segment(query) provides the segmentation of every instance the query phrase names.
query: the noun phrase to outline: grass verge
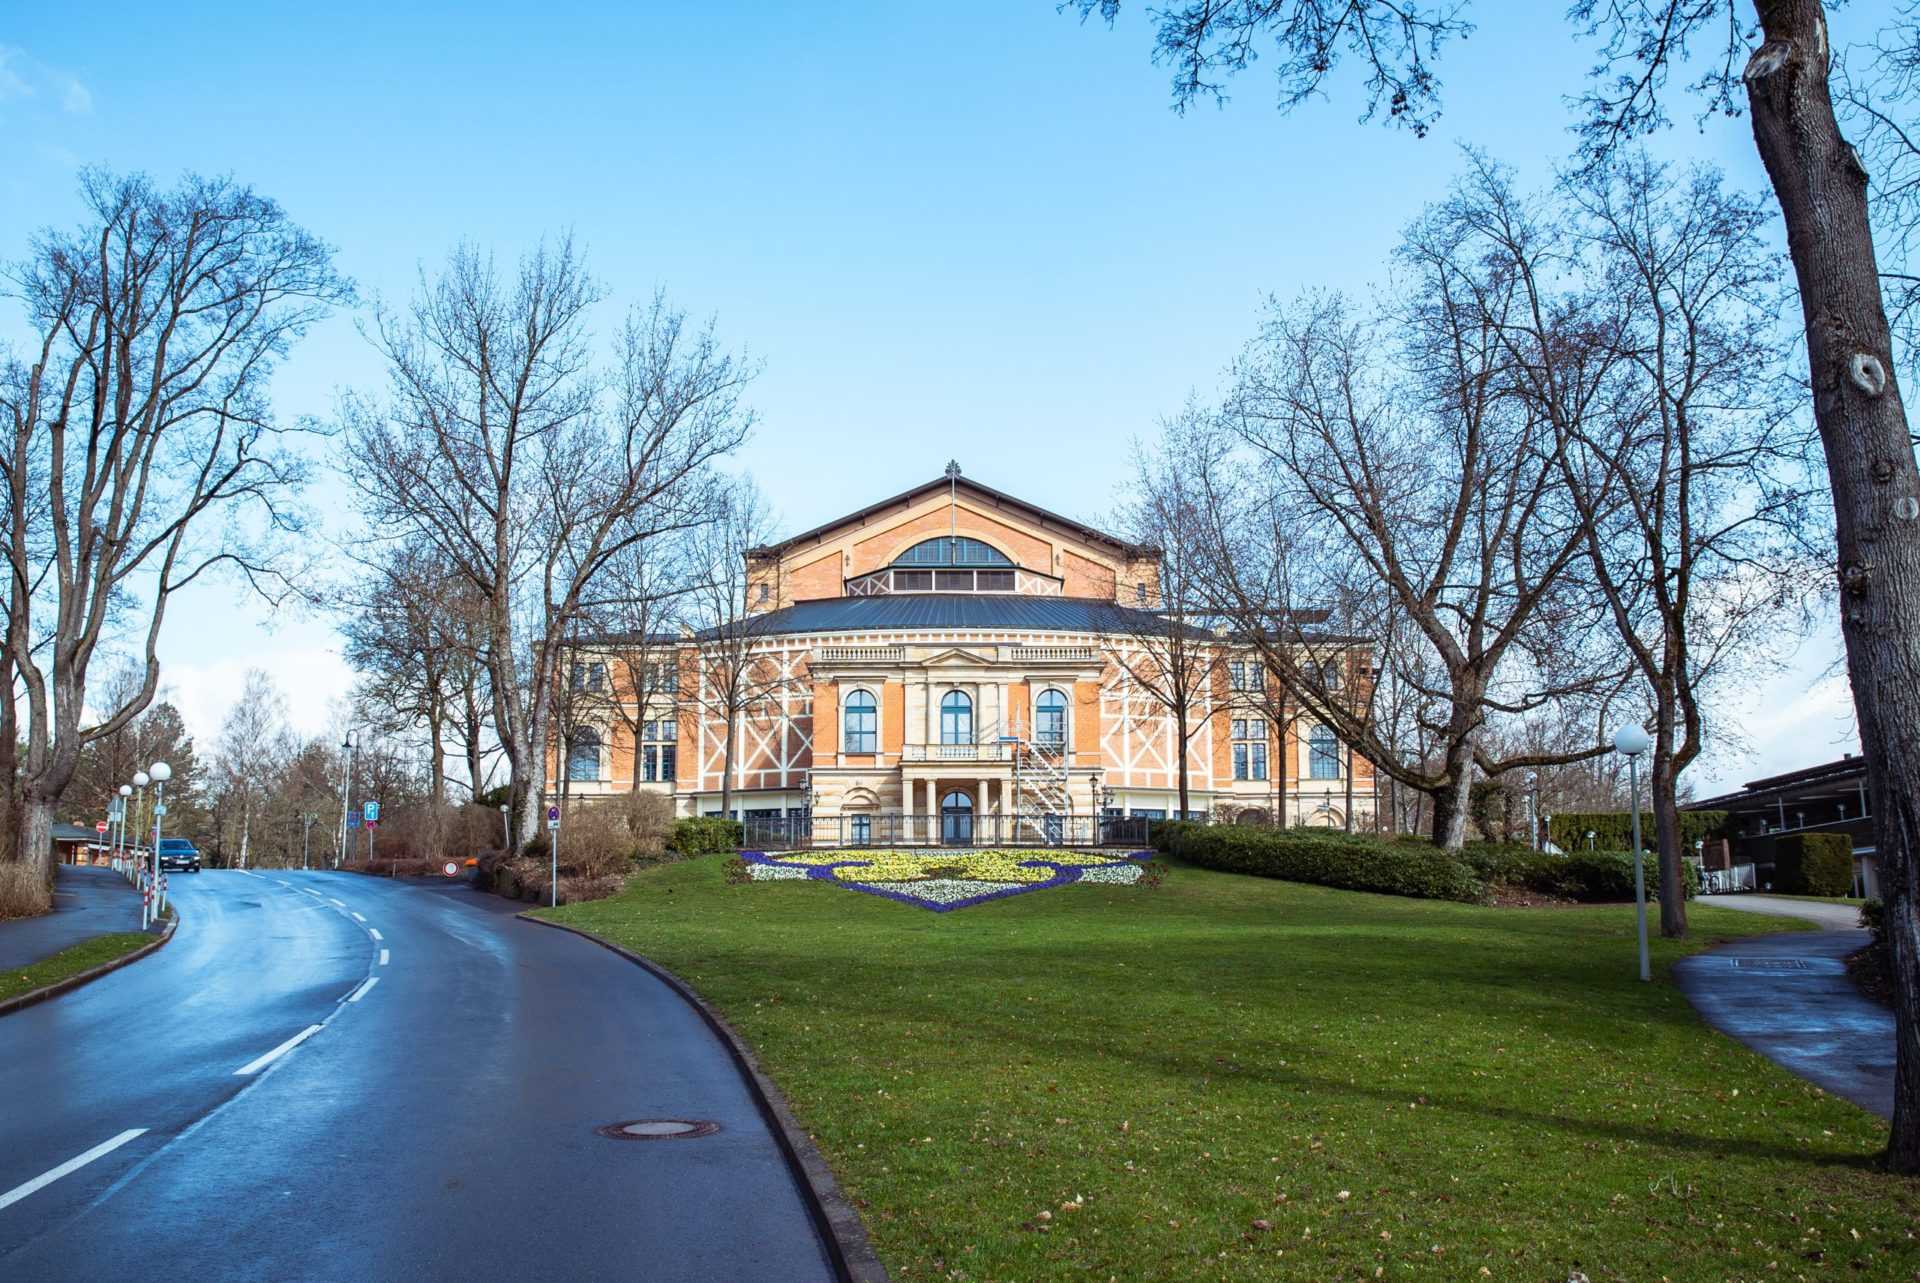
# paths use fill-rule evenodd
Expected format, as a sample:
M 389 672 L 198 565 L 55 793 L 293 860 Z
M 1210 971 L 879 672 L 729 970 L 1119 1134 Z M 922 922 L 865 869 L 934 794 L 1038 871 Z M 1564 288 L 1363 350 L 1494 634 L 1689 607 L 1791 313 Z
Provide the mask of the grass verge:
M 1653 941 L 1659 983 L 1634 980 L 1631 907 L 1601 906 L 1530 912 L 1343 892 L 1176 866 L 1160 889 L 1069 886 L 941 915 L 813 882 L 724 884 L 717 857 L 650 870 L 614 899 L 542 912 L 609 937 L 673 970 L 710 1000 L 754 1047 L 862 1211 L 879 1253 L 899 1280 L 1384 1279 L 1741 1279 L 1920 1278 L 1920 1185 L 1875 1170 L 1885 1125 L 1708 1030 L 1663 975 L 1674 959 L 1719 939 L 1793 929 L 1792 923 L 1695 903 L 1690 942 Z
M 23 968 L 0 971 L 0 1001 L 11 999 L 112 961 L 154 941 L 154 935 L 138 932 L 125 932 L 100 935 L 46 957 Z

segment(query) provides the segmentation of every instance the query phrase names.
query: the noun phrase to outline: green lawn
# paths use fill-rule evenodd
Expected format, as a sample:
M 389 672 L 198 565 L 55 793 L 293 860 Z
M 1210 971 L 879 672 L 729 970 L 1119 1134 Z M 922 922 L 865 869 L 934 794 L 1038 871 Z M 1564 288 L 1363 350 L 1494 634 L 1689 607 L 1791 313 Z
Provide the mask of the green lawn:
M 716 1004 L 755 1047 L 861 1210 L 896 1280 L 1395 1279 L 1609 1280 L 1902 1279 L 1920 1278 L 1920 1184 L 1873 1170 L 1885 1125 L 1708 1031 L 1670 984 L 1635 981 L 1630 908 L 1502 910 L 1346 893 L 1175 866 L 1160 889 L 1070 886 L 940 915 L 834 887 L 792 881 L 726 886 L 716 857 L 644 872 L 619 899 L 568 907 L 550 915 L 609 936 L 671 968 Z M 1657 968 L 1720 937 L 1792 929 L 1790 922 L 1695 904 L 1690 945 L 1654 944 Z
M 0 970 L 0 1000 L 6 1000 L 67 978 L 120 957 L 153 941 L 154 936 L 138 932 L 104 934 L 70 947 L 17 970 Z

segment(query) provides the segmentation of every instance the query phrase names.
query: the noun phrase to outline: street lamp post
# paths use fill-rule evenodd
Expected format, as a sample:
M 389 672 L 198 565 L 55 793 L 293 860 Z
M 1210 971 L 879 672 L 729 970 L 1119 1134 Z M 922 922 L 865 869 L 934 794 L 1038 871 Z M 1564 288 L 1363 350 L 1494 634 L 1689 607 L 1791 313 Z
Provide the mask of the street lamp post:
M 166 811 L 164 799 L 164 785 L 171 775 L 170 765 L 163 761 L 157 761 L 150 766 L 148 774 L 155 787 L 156 793 L 153 809 L 153 839 L 152 858 L 153 884 L 155 888 L 154 917 L 158 917 L 165 907 L 164 899 L 161 895 L 160 868 L 160 845 L 163 822 Z
M 138 871 L 134 883 L 143 889 L 142 904 L 142 922 L 143 930 L 150 925 L 151 890 L 146 887 L 145 862 L 139 858 L 137 848 L 138 839 L 144 832 L 144 821 L 139 821 L 135 828 L 136 843 L 133 852 L 133 862 Z M 137 817 L 141 814 L 139 803 L 145 796 L 145 789 L 150 781 L 146 771 L 137 771 L 132 778 L 132 785 L 137 791 L 135 797 L 135 812 Z
M 1536 804 L 1537 774 L 1531 772 L 1526 776 L 1527 790 L 1527 807 L 1530 849 L 1536 851 L 1540 850 L 1538 825 L 1536 817 Z
M 311 829 L 318 816 L 312 813 L 302 813 L 303 832 L 302 870 L 307 871 L 309 867 L 310 835 Z
M 510 803 L 500 803 L 499 809 L 502 816 L 503 830 L 503 853 L 511 849 Z
M 1596 831 L 1589 829 L 1584 834 L 1589 852 L 1592 852 L 1595 848 Z
M 1621 728 L 1614 737 L 1614 749 L 1627 757 L 1629 763 L 1632 816 L 1631 824 L 1637 923 L 1639 967 L 1640 980 L 1650 982 L 1644 874 L 1644 862 L 1642 857 L 1637 765 L 1638 759 L 1651 745 L 1650 737 L 1637 726 L 1628 725 Z
M 348 815 L 350 804 L 351 784 L 355 746 L 353 730 L 349 729 L 341 747 L 345 755 L 345 765 L 343 777 L 341 820 L 338 847 L 335 863 L 336 869 L 344 864 L 348 853 Z
M 128 809 L 133 790 L 131 785 L 123 784 L 118 787 L 117 793 L 120 811 L 117 829 L 118 844 L 117 863 L 124 875 L 126 871 L 125 864 L 127 853 L 127 836 Z

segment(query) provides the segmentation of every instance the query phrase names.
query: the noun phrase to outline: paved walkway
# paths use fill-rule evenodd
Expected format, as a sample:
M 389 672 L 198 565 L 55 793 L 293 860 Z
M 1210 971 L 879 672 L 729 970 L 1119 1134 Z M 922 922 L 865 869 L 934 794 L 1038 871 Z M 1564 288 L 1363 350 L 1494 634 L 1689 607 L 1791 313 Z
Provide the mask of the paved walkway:
M 108 866 L 57 866 L 54 912 L 36 917 L 0 921 L 0 969 L 22 967 L 106 932 L 140 931 L 140 894 L 130 883 Z
M 1857 906 L 1758 894 L 1727 894 L 1702 897 L 1699 903 L 1757 913 L 1801 919 L 1815 923 L 1823 930 L 1832 931 L 1859 929 Z
M 1853 925 L 1858 911 L 1848 906 L 1753 895 L 1710 896 L 1707 904 L 1810 920 L 1827 930 L 1746 938 L 1682 960 L 1673 968 L 1677 984 L 1709 1024 L 1798 1075 L 1881 1116 L 1891 1117 L 1895 1050 L 1892 1012 L 1860 995 L 1845 972 L 1844 958 L 1867 943 L 1867 933 Z

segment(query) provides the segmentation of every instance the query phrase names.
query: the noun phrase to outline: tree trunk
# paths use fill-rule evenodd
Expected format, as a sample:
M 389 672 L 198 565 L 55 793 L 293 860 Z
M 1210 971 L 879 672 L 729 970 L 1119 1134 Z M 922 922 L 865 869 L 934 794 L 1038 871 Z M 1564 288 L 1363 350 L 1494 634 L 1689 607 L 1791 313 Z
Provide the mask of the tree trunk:
M 1920 839 L 1920 740 L 1907 732 L 1920 720 L 1920 477 L 1898 388 L 1867 209 L 1867 176 L 1855 150 L 1840 135 L 1830 99 L 1828 30 L 1819 0 L 1763 0 L 1756 4 L 1765 39 L 1744 70 L 1756 143 L 1783 212 L 1803 310 L 1816 422 L 1824 447 L 1835 510 L 1842 629 L 1860 734 L 1875 806 L 1888 934 L 1892 947 L 1897 1069 L 1887 1162 L 1896 1172 L 1920 1172 L 1920 911 L 1915 902 L 1914 851 Z
M 1676 773 L 1673 768 L 1671 754 L 1657 745 L 1651 771 L 1652 807 L 1659 859 L 1659 884 L 1661 933 L 1666 938 L 1684 938 L 1688 929 L 1683 864 L 1684 850 L 1680 826 Z
M 1431 793 L 1434 806 L 1432 838 L 1435 844 L 1451 851 L 1459 851 L 1464 843 L 1473 774 L 1473 747 L 1471 738 L 1463 738 L 1454 744 L 1448 755 L 1449 783 Z
M 729 710 L 727 716 L 727 727 L 724 741 L 721 807 L 722 818 L 732 818 L 731 798 L 734 766 L 736 715 L 733 710 Z
M 243 870 L 249 867 L 251 798 L 249 793 L 243 801 L 238 867 Z
M 36 872 L 38 877 L 29 879 L 31 885 L 39 888 L 39 896 L 27 907 L 37 914 L 52 911 L 53 858 L 52 833 L 54 806 L 52 800 L 39 797 L 28 791 L 16 809 L 15 833 L 17 841 L 14 853 L 20 863 Z
M 1189 748 L 1187 711 L 1184 706 L 1175 710 L 1176 719 L 1175 732 L 1177 742 L 1176 755 L 1178 812 L 1174 818 L 1184 820 L 1188 818 L 1190 809 L 1188 775 Z M 1099 812 L 1096 805 L 1096 817 Z

